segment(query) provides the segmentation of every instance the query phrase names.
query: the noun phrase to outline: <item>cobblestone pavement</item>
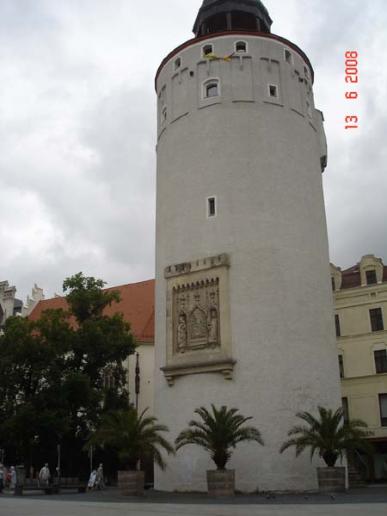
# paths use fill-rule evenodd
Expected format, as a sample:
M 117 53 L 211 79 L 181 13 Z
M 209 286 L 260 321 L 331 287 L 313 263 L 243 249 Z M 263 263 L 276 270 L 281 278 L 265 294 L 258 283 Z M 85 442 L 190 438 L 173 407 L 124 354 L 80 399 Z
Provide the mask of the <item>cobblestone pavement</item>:
M 201 505 L 183 504 L 125 503 L 81 501 L 52 499 L 1 497 L 0 502 L 0 516 L 132 516 L 276 516 L 387 516 L 387 504 L 370 504 L 294 505 L 233 505 L 221 504 Z
M 24 497 L 14 497 L 9 492 L 0 497 L 0 516 L 165 516 L 307 516 L 311 515 L 326 516 L 387 516 L 387 485 L 353 489 L 345 493 L 333 495 L 311 494 L 279 494 L 240 495 L 230 498 L 216 499 L 210 498 L 205 494 L 188 494 L 164 493 L 151 490 L 146 492 L 143 498 L 130 498 L 122 496 L 117 488 L 110 488 L 103 491 L 79 494 L 75 492 L 67 492 L 57 495 L 47 496 L 39 492 L 25 492 Z

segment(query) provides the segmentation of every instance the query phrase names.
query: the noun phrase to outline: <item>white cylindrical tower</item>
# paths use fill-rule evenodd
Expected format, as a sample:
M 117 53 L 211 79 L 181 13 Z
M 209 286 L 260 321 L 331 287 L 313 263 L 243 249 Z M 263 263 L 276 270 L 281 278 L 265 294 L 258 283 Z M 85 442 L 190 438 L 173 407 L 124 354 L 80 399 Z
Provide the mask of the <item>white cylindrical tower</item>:
M 313 70 L 307 56 L 294 44 L 270 33 L 271 18 L 261 2 L 249 0 L 205 0 L 200 10 L 194 29 L 196 37 L 177 48 L 164 59 L 157 73 L 156 84 L 158 99 L 156 283 L 156 330 L 155 415 L 168 425 L 173 439 L 186 427 L 196 407 L 222 404 L 239 408 L 242 414 L 253 417 L 265 440 L 265 447 L 244 443 L 235 451 L 230 466 L 236 470 L 237 488 L 246 492 L 259 490 L 309 490 L 317 487 L 315 465 L 306 454 L 295 460 L 293 450 L 279 455 L 279 449 L 300 410 L 316 411 L 318 404 L 336 409 L 340 404 L 340 388 L 333 322 L 333 306 L 329 268 L 328 246 L 321 174 L 326 165 L 327 156 L 322 113 L 315 109 L 312 90 Z M 156 471 L 155 488 L 163 490 L 206 490 L 205 471 L 214 467 L 206 453 L 195 447 L 185 447 L 169 460 L 166 472 Z

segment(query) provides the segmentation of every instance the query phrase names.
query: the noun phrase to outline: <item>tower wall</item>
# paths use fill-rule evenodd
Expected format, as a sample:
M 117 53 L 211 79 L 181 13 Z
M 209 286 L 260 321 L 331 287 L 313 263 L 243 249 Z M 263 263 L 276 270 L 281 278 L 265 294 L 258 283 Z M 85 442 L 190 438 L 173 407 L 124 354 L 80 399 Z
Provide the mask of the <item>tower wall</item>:
M 321 113 L 314 108 L 311 78 L 313 73 L 307 61 L 289 44 L 261 35 L 232 34 L 213 36 L 190 44 L 164 62 L 156 81 L 158 100 L 156 273 L 156 340 L 155 415 L 170 428 L 170 438 L 174 439 L 192 418 L 194 409 L 202 405 L 221 404 L 239 408 L 242 414 L 252 416 L 263 435 L 265 447 L 244 443 L 235 450 L 230 466 L 236 469 L 237 488 L 243 491 L 268 490 L 304 490 L 317 488 L 316 459 L 312 464 L 308 454 L 295 459 L 293 450 L 280 455 L 278 451 L 290 427 L 296 422 L 295 413 L 301 410 L 315 411 L 318 404 L 337 409 L 340 404 L 340 390 L 333 320 L 333 311 L 321 167 L 326 161 L 326 146 Z M 204 288 L 213 264 L 215 277 L 220 283 L 219 333 L 222 344 L 217 348 L 179 350 L 174 294 L 180 288 Z M 182 449 L 170 460 L 166 472 L 156 471 L 155 488 L 163 490 L 206 490 L 205 471 L 214 467 L 208 456 L 198 448 L 189 446 Z M 247 51 L 224 60 L 203 58 L 202 47 L 211 42 L 214 55 L 222 58 L 234 53 L 237 41 L 245 41 Z M 206 80 L 219 80 L 219 96 L 204 98 Z M 208 217 L 208 197 L 216 198 L 216 217 Z M 206 369 L 205 360 L 229 365 Z M 180 367 L 192 361 L 192 369 Z

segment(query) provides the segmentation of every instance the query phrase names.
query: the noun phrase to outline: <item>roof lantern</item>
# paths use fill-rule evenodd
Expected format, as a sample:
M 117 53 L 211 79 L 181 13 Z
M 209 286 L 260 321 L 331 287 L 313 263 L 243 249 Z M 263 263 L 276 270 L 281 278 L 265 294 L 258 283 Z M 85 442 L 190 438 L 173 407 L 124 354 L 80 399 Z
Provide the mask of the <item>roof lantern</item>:
M 236 31 L 259 32 L 270 33 L 271 29 L 272 21 L 266 8 L 260 0 L 204 0 L 197 17 L 194 26 L 193 31 L 196 37 L 204 36 L 208 34 L 230 31 Z

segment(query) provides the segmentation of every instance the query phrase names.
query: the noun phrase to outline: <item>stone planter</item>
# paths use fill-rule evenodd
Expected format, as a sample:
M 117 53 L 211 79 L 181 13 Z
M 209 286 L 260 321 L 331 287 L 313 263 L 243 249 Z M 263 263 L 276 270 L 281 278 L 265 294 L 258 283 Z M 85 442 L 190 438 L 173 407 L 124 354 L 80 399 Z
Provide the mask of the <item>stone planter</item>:
M 233 496 L 235 493 L 235 470 L 212 470 L 207 472 L 208 495 L 218 497 L 227 496 Z
M 317 468 L 318 477 L 319 491 L 325 493 L 329 493 L 342 492 L 346 490 L 346 467 L 324 467 L 322 468 Z
M 140 496 L 144 494 L 144 471 L 118 471 L 118 486 L 121 491 L 122 495 L 133 496 Z

